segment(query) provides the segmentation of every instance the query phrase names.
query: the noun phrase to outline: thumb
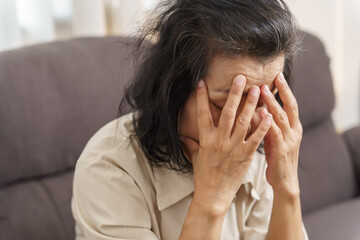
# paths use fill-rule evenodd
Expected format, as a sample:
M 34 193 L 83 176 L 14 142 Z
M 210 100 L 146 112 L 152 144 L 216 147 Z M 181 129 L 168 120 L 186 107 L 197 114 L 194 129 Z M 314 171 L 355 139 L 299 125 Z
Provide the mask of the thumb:
M 191 138 L 183 136 L 180 136 L 180 140 L 182 141 L 185 152 L 190 160 L 191 160 L 195 157 L 195 153 L 196 155 L 199 148 L 199 146 L 198 142 Z

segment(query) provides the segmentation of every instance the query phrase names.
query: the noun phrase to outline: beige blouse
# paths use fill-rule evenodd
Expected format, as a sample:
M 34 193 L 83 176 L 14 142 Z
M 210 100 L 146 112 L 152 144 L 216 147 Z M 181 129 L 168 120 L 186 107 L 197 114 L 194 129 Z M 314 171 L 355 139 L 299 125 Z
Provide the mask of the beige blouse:
M 73 185 L 72 212 L 76 222 L 76 240 L 101 240 L 130 239 L 143 240 L 177 240 L 179 236 L 189 207 L 192 199 L 194 188 L 192 174 L 184 174 L 164 168 L 156 168 L 151 166 L 144 154 L 134 133 L 131 113 L 110 122 L 101 128 L 88 142 L 77 162 L 75 172 Z M 244 240 L 256 240 L 265 239 L 271 214 L 273 198 L 273 192 L 265 177 L 266 163 L 264 155 L 256 153 L 254 159 L 244 180 L 226 215 L 223 225 L 221 240 L 228 240 L 239 239 Z M 305 239 L 308 239 L 304 226 Z

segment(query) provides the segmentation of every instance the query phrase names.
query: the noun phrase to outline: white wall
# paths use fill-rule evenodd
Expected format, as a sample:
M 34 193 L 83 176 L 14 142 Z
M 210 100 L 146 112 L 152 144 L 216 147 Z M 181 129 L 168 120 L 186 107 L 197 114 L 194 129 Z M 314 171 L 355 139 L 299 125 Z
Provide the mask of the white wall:
M 52 13 L 52 2 L 47 0 L 16 0 L 17 11 L 17 15 L 19 23 L 22 29 L 23 40 L 29 44 L 33 44 L 35 43 L 53 41 L 55 37 L 54 21 Z
M 16 9 L 16 2 L 12 0 L 3 0 L 1 1 L 0 2 L 0 51 L 6 49 L 14 48 L 22 44 L 23 43 L 22 38 L 21 30 L 18 19 Z
M 318 36 L 324 42 L 327 52 L 331 59 L 331 69 L 334 81 L 336 100 L 336 105 L 332 116 L 338 131 L 343 131 L 359 123 L 360 121 L 360 98 L 359 100 L 360 87 L 360 0 L 288 0 L 286 1 L 303 29 Z
M 155 7 L 159 0 L 113 0 L 109 1 L 107 2 L 110 7 L 109 12 L 112 28 L 112 34 L 137 35 L 139 30 L 151 13 L 153 8 Z
M 72 30 L 74 36 L 102 36 L 106 35 L 106 25 L 105 8 L 105 4 L 104 0 L 73 0 L 73 15 Z

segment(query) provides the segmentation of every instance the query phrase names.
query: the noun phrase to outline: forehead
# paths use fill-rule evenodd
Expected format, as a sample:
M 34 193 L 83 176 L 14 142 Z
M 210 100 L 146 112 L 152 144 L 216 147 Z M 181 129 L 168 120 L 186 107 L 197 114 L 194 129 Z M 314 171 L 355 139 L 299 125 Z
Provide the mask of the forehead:
M 254 58 L 246 56 L 230 57 L 218 56 L 213 59 L 210 64 L 205 80 L 208 86 L 209 92 L 220 93 L 227 92 L 230 88 L 232 84 L 233 80 L 236 75 L 244 75 L 246 78 L 246 83 L 245 92 L 252 86 L 258 86 L 267 85 L 271 87 L 273 81 L 278 73 L 283 71 L 284 63 L 284 55 L 279 55 L 279 56 L 270 60 L 266 61 L 260 61 Z

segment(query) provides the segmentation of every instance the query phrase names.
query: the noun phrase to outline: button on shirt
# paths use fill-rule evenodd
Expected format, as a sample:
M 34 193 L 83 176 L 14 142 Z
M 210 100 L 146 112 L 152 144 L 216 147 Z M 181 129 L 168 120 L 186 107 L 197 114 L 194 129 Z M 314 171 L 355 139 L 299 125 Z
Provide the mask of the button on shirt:
M 192 174 L 185 174 L 162 167 L 152 167 L 142 150 L 135 134 L 132 120 L 133 112 L 104 125 L 88 142 L 77 162 L 74 177 L 72 203 L 71 207 L 75 222 L 76 240 L 113 240 L 117 239 L 152 240 L 177 240 L 181 232 L 183 224 L 193 196 L 194 186 Z M 251 165 L 225 217 L 222 229 L 221 240 L 265 240 L 272 210 L 273 196 L 272 188 L 266 180 L 265 173 L 267 164 L 263 154 L 256 152 Z M 304 226 L 305 240 L 309 240 Z

